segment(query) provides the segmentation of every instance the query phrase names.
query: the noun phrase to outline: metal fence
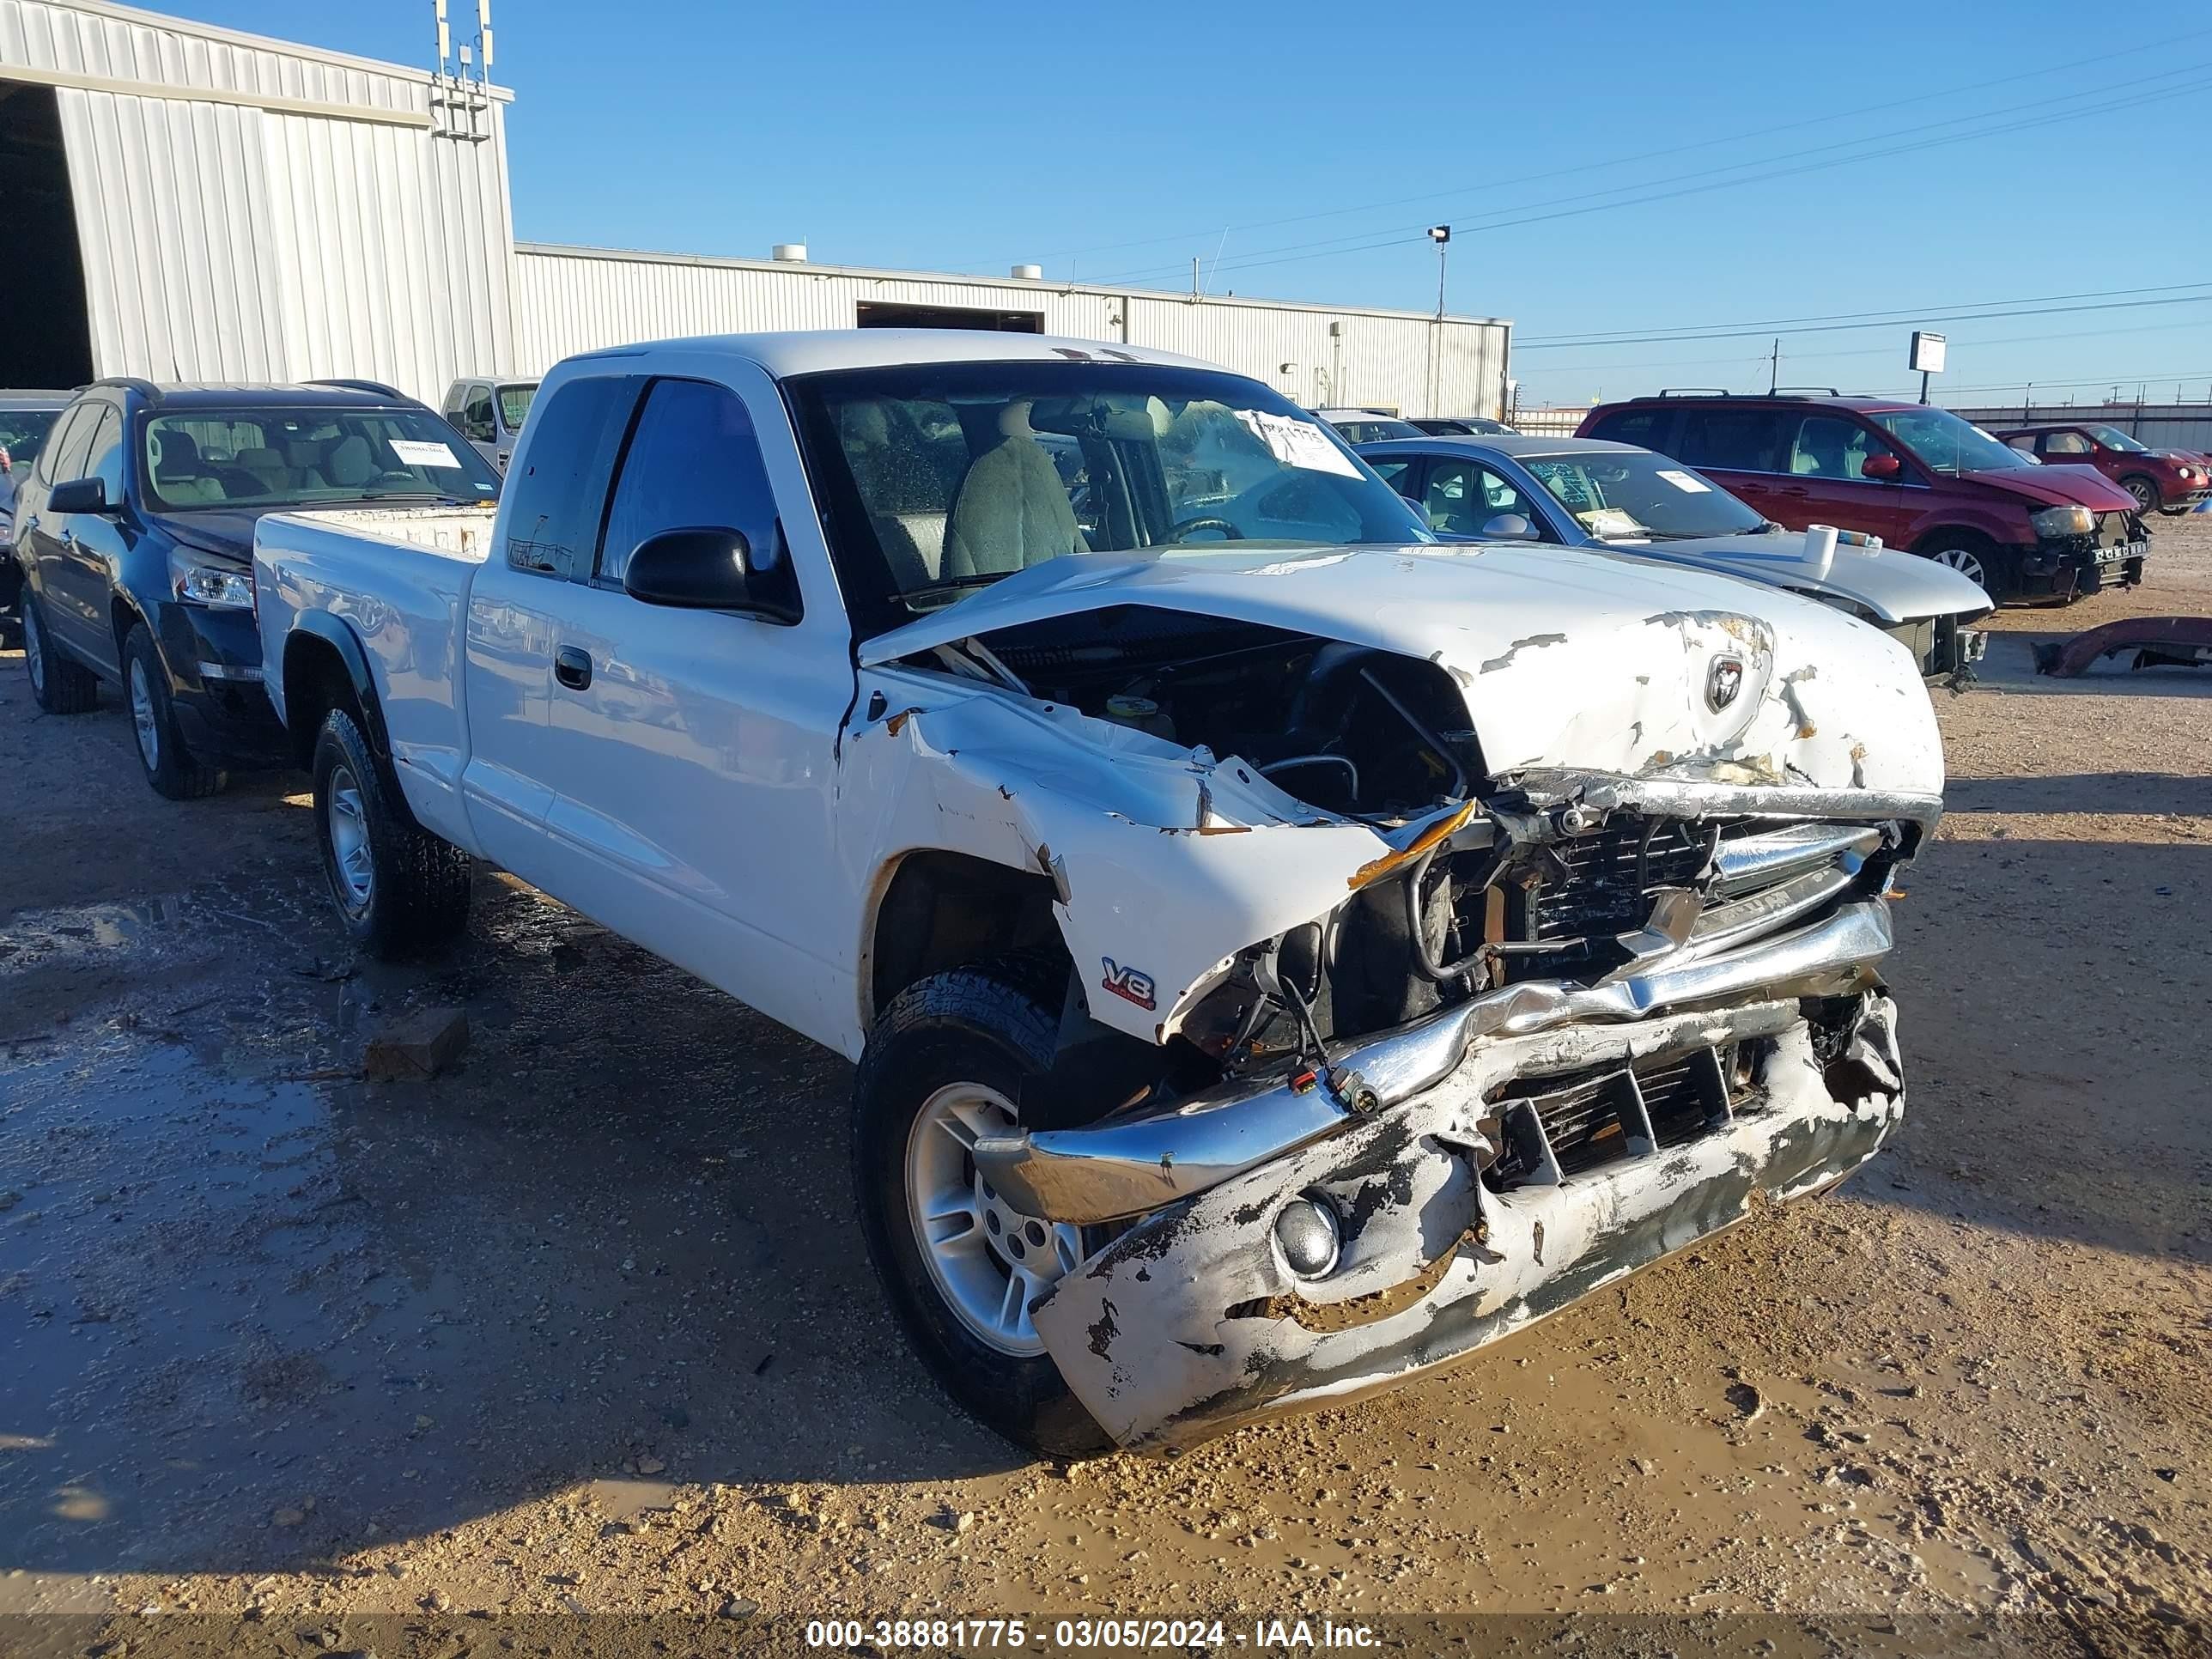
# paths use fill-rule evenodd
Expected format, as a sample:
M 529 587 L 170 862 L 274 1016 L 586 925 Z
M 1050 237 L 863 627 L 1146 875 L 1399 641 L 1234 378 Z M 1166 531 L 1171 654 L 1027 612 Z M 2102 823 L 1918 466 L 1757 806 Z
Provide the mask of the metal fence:
M 1516 407 L 1508 411 L 1506 422 L 1522 434 L 1565 436 L 1573 434 L 1589 411 L 1586 407 L 1568 406 L 1540 408 Z

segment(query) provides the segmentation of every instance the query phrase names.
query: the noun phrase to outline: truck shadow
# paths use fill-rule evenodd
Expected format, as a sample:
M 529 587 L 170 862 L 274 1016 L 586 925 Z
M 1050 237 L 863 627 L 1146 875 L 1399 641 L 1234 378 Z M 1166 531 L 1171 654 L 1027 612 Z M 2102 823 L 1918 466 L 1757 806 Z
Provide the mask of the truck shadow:
M 240 890 L 198 890 L 118 933 L 65 908 L 20 917 L 0 933 L 15 1042 L 0 1106 L 0 1570 L 258 1572 L 329 1562 L 374 1540 L 424 1535 L 591 1481 L 614 1504 L 650 1503 L 672 1483 L 727 1483 L 762 1503 L 790 1482 L 935 1485 L 1014 1469 L 1028 1460 L 954 1409 L 912 1359 L 867 1267 L 847 1176 L 848 1066 L 553 904 L 488 876 L 471 939 L 448 959 L 394 969 L 354 961 L 305 873 Z M 2148 1254 L 2204 1249 L 2201 1187 L 2212 1129 L 2191 1042 L 2212 993 L 2203 955 L 2145 974 L 2135 945 L 2152 929 L 2207 934 L 2206 847 L 1941 842 L 1917 872 L 1896 967 L 1917 1094 L 1901 1150 L 1854 1185 L 1857 1196 Z M 465 1009 L 471 1042 L 458 1069 L 422 1083 L 355 1081 L 364 1035 L 403 1007 Z M 2056 905 L 2045 878 L 2087 863 L 2095 905 Z

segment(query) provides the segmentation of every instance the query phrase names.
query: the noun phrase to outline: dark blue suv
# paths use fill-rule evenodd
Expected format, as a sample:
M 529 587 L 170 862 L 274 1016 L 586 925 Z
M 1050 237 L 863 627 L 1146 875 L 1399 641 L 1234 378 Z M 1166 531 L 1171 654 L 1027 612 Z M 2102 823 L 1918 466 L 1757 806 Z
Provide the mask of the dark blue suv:
M 367 506 L 477 505 L 497 498 L 498 476 L 441 416 L 389 387 L 362 381 L 161 388 L 140 380 L 106 380 L 85 388 L 63 414 L 16 492 L 15 555 L 23 574 L 24 654 L 37 702 L 50 714 L 81 713 L 95 707 L 101 680 L 122 690 L 149 781 L 170 799 L 204 797 L 222 787 L 225 769 L 289 765 L 294 760 L 263 688 L 251 558 L 254 523 L 265 512 Z

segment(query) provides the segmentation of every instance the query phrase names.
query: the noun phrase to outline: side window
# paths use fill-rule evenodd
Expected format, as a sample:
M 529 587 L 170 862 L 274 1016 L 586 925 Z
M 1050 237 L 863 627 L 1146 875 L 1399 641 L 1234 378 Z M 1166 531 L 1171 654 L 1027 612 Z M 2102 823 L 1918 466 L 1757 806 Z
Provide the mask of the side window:
M 489 388 L 483 385 L 471 387 L 458 424 L 465 435 L 473 441 L 489 442 L 495 441 L 497 435 Z
M 111 406 L 103 410 L 88 450 L 82 477 L 99 477 L 103 482 L 109 503 L 120 502 L 124 495 L 121 432 L 123 428 L 118 412 Z
M 1464 535 L 1480 535 L 1487 523 L 1501 514 L 1516 514 L 1527 518 L 1540 530 L 1544 521 L 1522 491 L 1496 473 L 1474 463 L 1438 459 L 1431 466 L 1422 505 L 1431 528 Z
M 1815 477 L 1826 479 L 1850 480 L 1861 477 L 1863 463 L 1869 453 L 1884 453 L 1870 434 L 1856 422 L 1833 416 L 1813 415 L 1800 422 L 1791 447 L 1787 470 L 1794 475 Z
M 1780 411 L 1741 407 L 1694 408 L 1684 410 L 1682 437 L 1674 453 L 1680 460 L 1693 467 L 1751 471 L 1787 471 L 1784 427 L 1788 418 Z
M 637 545 L 659 532 L 683 528 L 731 528 L 742 533 L 762 562 L 778 556 L 776 509 L 754 428 L 743 402 L 726 386 L 672 378 L 653 382 L 635 424 L 611 504 L 598 563 L 599 579 L 619 584 Z
M 1381 477 L 1401 495 L 1413 499 L 1412 485 L 1414 469 L 1412 458 L 1398 459 L 1371 459 L 1369 464 Z
M 466 400 L 468 387 L 465 385 L 457 385 L 451 388 L 442 406 L 441 412 L 449 421 L 458 425 L 461 410 Z
M 1647 408 L 1632 408 L 1614 412 L 1601 420 L 1590 435 L 1609 441 L 1628 443 L 1655 449 L 1659 447 L 1655 441 L 1665 416 L 1672 411 Z
M 68 409 L 48 442 L 40 449 L 33 476 L 41 483 L 67 482 L 81 475 L 60 471 L 63 457 L 78 440 L 87 438 L 101 405 L 81 404 Z M 76 452 L 82 455 L 81 444 Z
M 94 404 L 83 406 L 71 424 L 56 456 L 53 479 L 57 482 L 70 482 L 86 477 L 85 464 L 94 434 L 106 405 Z
M 2048 436 L 2045 453 L 2051 455 L 2069 456 L 2086 455 L 2093 453 L 2093 446 L 2087 436 L 2076 431 L 2051 432 Z
M 535 421 L 524 457 L 526 465 L 506 483 L 507 559 L 511 567 L 573 580 L 588 574 L 597 546 L 614 459 L 637 398 L 640 380 L 633 375 L 573 380 L 557 391 Z
M 2007 440 L 2008 446 L 2023 453 L 2034 454 L 2036 448 L 2036 436 L 2031 434 L 2023 434 L 2015 435 Z

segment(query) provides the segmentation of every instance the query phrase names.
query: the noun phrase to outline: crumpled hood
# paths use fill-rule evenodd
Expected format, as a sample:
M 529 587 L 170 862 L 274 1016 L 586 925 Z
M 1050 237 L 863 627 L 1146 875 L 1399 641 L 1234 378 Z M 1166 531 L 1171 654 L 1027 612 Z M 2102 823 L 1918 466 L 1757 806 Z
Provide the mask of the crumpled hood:
M 2039 466 L 1967 471 L 1959 475 L 1966 479 L 2024 499 L 2037 506 L 2086 505 L 2097 513 L 2137 510 L 2134 498 L 2092 466 L 2045 464 Z
M 1690 563 L 1764 584 L 1850 600 L 1873 611 L 1884 623 L 1893 623 L 1944 615 L 1978 616 L 1993 608 L 1982 587 L 1955 569 L 1899 550 L 1873 550 L 1838 545 L 1826 576 L 1802 561 L 1805 536 L 1794 531 L 1645 544 L 1617 543 L 1618 550 L 1668 562 Z
M 1537 768 L 1937 793 L 1943 780 L 1940 742 L 1917 661 L 1899 642 L 1830 607 L 1774 589 L 1621 553 L 1511 544 L 1420 544 L 1391 548 L 1237 548 L 1161 557 L 1103 554 L 1060 558 L 1014 574 L 938 612 L 862 644 L 860 662 L 876 665 L 1022 623 L 1121 605 L 1141 605 L 1252 622 L 1437 661 L 1461 688 L 1489 772 L 1500 778 Z

